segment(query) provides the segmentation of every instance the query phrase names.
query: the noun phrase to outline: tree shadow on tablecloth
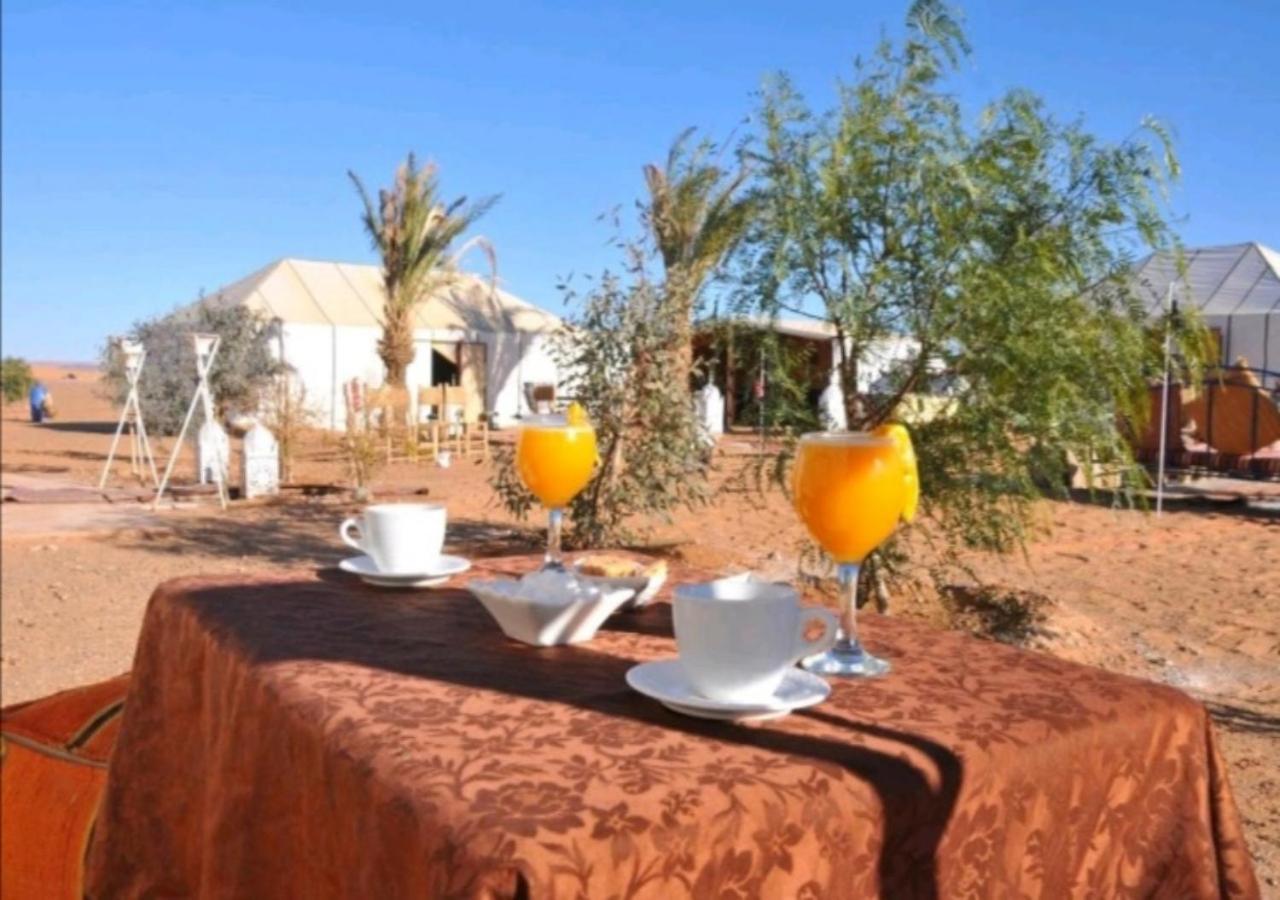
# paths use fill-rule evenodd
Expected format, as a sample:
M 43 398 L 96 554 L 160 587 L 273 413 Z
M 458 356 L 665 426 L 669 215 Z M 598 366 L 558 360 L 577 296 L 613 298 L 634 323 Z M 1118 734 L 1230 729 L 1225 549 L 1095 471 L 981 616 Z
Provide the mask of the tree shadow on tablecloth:
M 888 896 L 938 897 L 937 852 L 958 798 L 964 764 L 950 749 L 925 737 L 818 708 L 794 714 L 849 736 L 850 740 L 787 729 L 786 723 L 749 727 L 679 716 L 628 689 L 624 674 L 635 663 L 628 646 L 652 645 L 649 635 L 670 636 L 670 606 L 661 603 L 626 617 L 615 617 L 609 652 L 587 645 L 532 648 L 507 639 L 495 627 L 482 607 L 462 591 L 380 592 L 332 571 L 323 571 L 319 582 L 273 583 L 195 590 L 184 597 L 210 632 L 235 635 L 235 646 L 254 666 L 303 659 L 314 662 L 336 662 L 583 709 L 719 743 L 744 746 L 842 768 L 876 792 L 885 830 L 879 861 L 882 888 Z M 897 744 L 901 752 L 887 752 L 862 745 L 865 738 Z M 503 570 L 502 561 L 479 566 L 489 574 Z M 924 769 L 910 760 L 912 751 L 930 761 Z
M 360 506 L 319 503 L 286 503 L 231 513 L 167 518 L 166 527 L 120 538 L 131 548 L 153 553 L 178 555 L 195 553 L 288 567 L 330 567 L 355 553 L 338 537 L 338 527 L 345 518 L 358 514 Z M 532 547 L 529 535 L 509 527 L 477 520 L 461 519 L 448 522 L 445 552 L 464 552 L 470 559 L 529 552 Z

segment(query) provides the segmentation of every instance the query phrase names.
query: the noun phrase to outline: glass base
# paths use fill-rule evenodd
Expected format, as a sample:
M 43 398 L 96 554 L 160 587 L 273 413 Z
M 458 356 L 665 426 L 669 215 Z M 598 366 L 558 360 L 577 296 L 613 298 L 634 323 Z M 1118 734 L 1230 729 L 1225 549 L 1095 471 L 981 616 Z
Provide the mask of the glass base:
M 883 675 L 890 671 L 890 663 L 865 651 L 860 645 L 855 644 L 845 647 L 835 647 L 825 652 L 804 658 L 800 664 L 804 669 L 819 675 L 841 677 L 874 677 Z
M 546 571 L 563 573 L 569 571 L 561 560 L 546 558 L 538 571 Z

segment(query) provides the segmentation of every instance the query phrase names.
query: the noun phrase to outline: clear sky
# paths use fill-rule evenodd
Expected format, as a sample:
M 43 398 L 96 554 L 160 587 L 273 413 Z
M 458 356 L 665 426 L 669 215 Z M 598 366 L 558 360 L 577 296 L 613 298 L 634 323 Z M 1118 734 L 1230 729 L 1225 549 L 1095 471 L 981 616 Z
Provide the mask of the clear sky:
M 870 51 L 884 26 L 897 33 L 907 1 L 795 2 L 736 0 L 426 3 L 27 2 L 3 3 L 2 352 L 63 361 L 91 359 L 106 335 L 226 284 L 281 256 L 372 262 L 346 169 L 382 185 L 408 149 L 440 162 L 446 193 L 504 195 L 479 229 L 497 245 L 500 276 L 509 290 L 558 312 L 557 276 L 596 269 L 612 260 L 600 215 L 621 204 L 628 215 L 642 187 L 640 165 L 661 158 L 673 135 L 692 124 L 722 138 L 750 112 L 762 74 L 786 69 L 813 103 L 825 106 L 856 54 Z M 1186 176 L 1173 204 L 1188 245 L 1258 241 L 1280 248 L 1280 2 L 1271 0 L 1078 0 L 970 0 L 962 5 L 974 51 L 955 84 L 972 108 L 1016 85 L 1036 90 L 1062 116 L 1082 115 L 1096 133 L 1118 140 L 1148 113 L 1174 126 Z

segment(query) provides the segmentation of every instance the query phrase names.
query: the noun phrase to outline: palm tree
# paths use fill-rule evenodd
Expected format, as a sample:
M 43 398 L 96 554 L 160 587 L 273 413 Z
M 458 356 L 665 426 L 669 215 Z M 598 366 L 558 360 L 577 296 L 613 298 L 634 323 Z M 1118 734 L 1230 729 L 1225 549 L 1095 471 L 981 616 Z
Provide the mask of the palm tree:
M 486 251 L 493 269 L 493 250 L 482 237 L 474 237 L 455 249 L 453 244 L 499 199 L 494 195 L 469 204 L 464 196 L 446 204 L 439 196 L 436 164 L 430 163 L 419 170 L 413 153 L 397 168 L 393 188 L 380 190 L 376 207 L 359 176 L 348 171 L 363 203 L 362 222 L 382 260 L 386 304 L 382 319 L 383 332 L 377 348 L 386 370 L 386 385 L 395 388 L 404 388 L 406 370 L 415 357 L 412 314 L 416 305 L 436 290 L 457 282 L 462 277 L 458 265 L 460 258 L 475 245 Z
M 691 148 L 689 142 L 696 129 L 690 128 L 680 134 L 672 144 L 664 168 L 650 163 L 643 170 L 650 198 L 643 214 L 664 266 L 666 299 L 670 314 L 677 324 L 675 358 L 678 371 L 673 375 L 687 383 L 692 366 L 692 326 L 694 313 L 703 288 L 743 236 L 751 220 L 755 202 L 742 191 L 749 174 L 744 166 L 733 172 L 721 167 L 713 157 L 716 147 L 706 140 Z

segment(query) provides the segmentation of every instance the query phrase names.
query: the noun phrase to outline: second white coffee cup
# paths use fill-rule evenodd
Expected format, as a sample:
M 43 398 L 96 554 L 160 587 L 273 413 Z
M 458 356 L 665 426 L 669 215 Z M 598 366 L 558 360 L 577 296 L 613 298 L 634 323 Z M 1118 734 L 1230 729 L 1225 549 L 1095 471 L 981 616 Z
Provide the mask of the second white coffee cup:
M 802 657 L 827 650 L 834 642 L 839 620 L 834 613 L 821 608 L 800 606 L 797 593 L 788 586 L 751 579 L 736 578 L 681 586 L 675 590 L 673 617 L 680 662 L 691 687 L 702 696 L 721 702 L 743 704 L 767 704 L 774 695 L 787 671 Z M 822 634 L 811 641 L 804 636 L 809 623 L 816 619 L 823 624 Z
M 446 508 L 440 504 L 380 504 L 366 507 L 360 517 L 346 519 L 338 529 L 344 542 L 369 556 L 380 571 L 389 574 L 413 574 L 427 572 L 438 560 L 443 547 L 447 517 Z

